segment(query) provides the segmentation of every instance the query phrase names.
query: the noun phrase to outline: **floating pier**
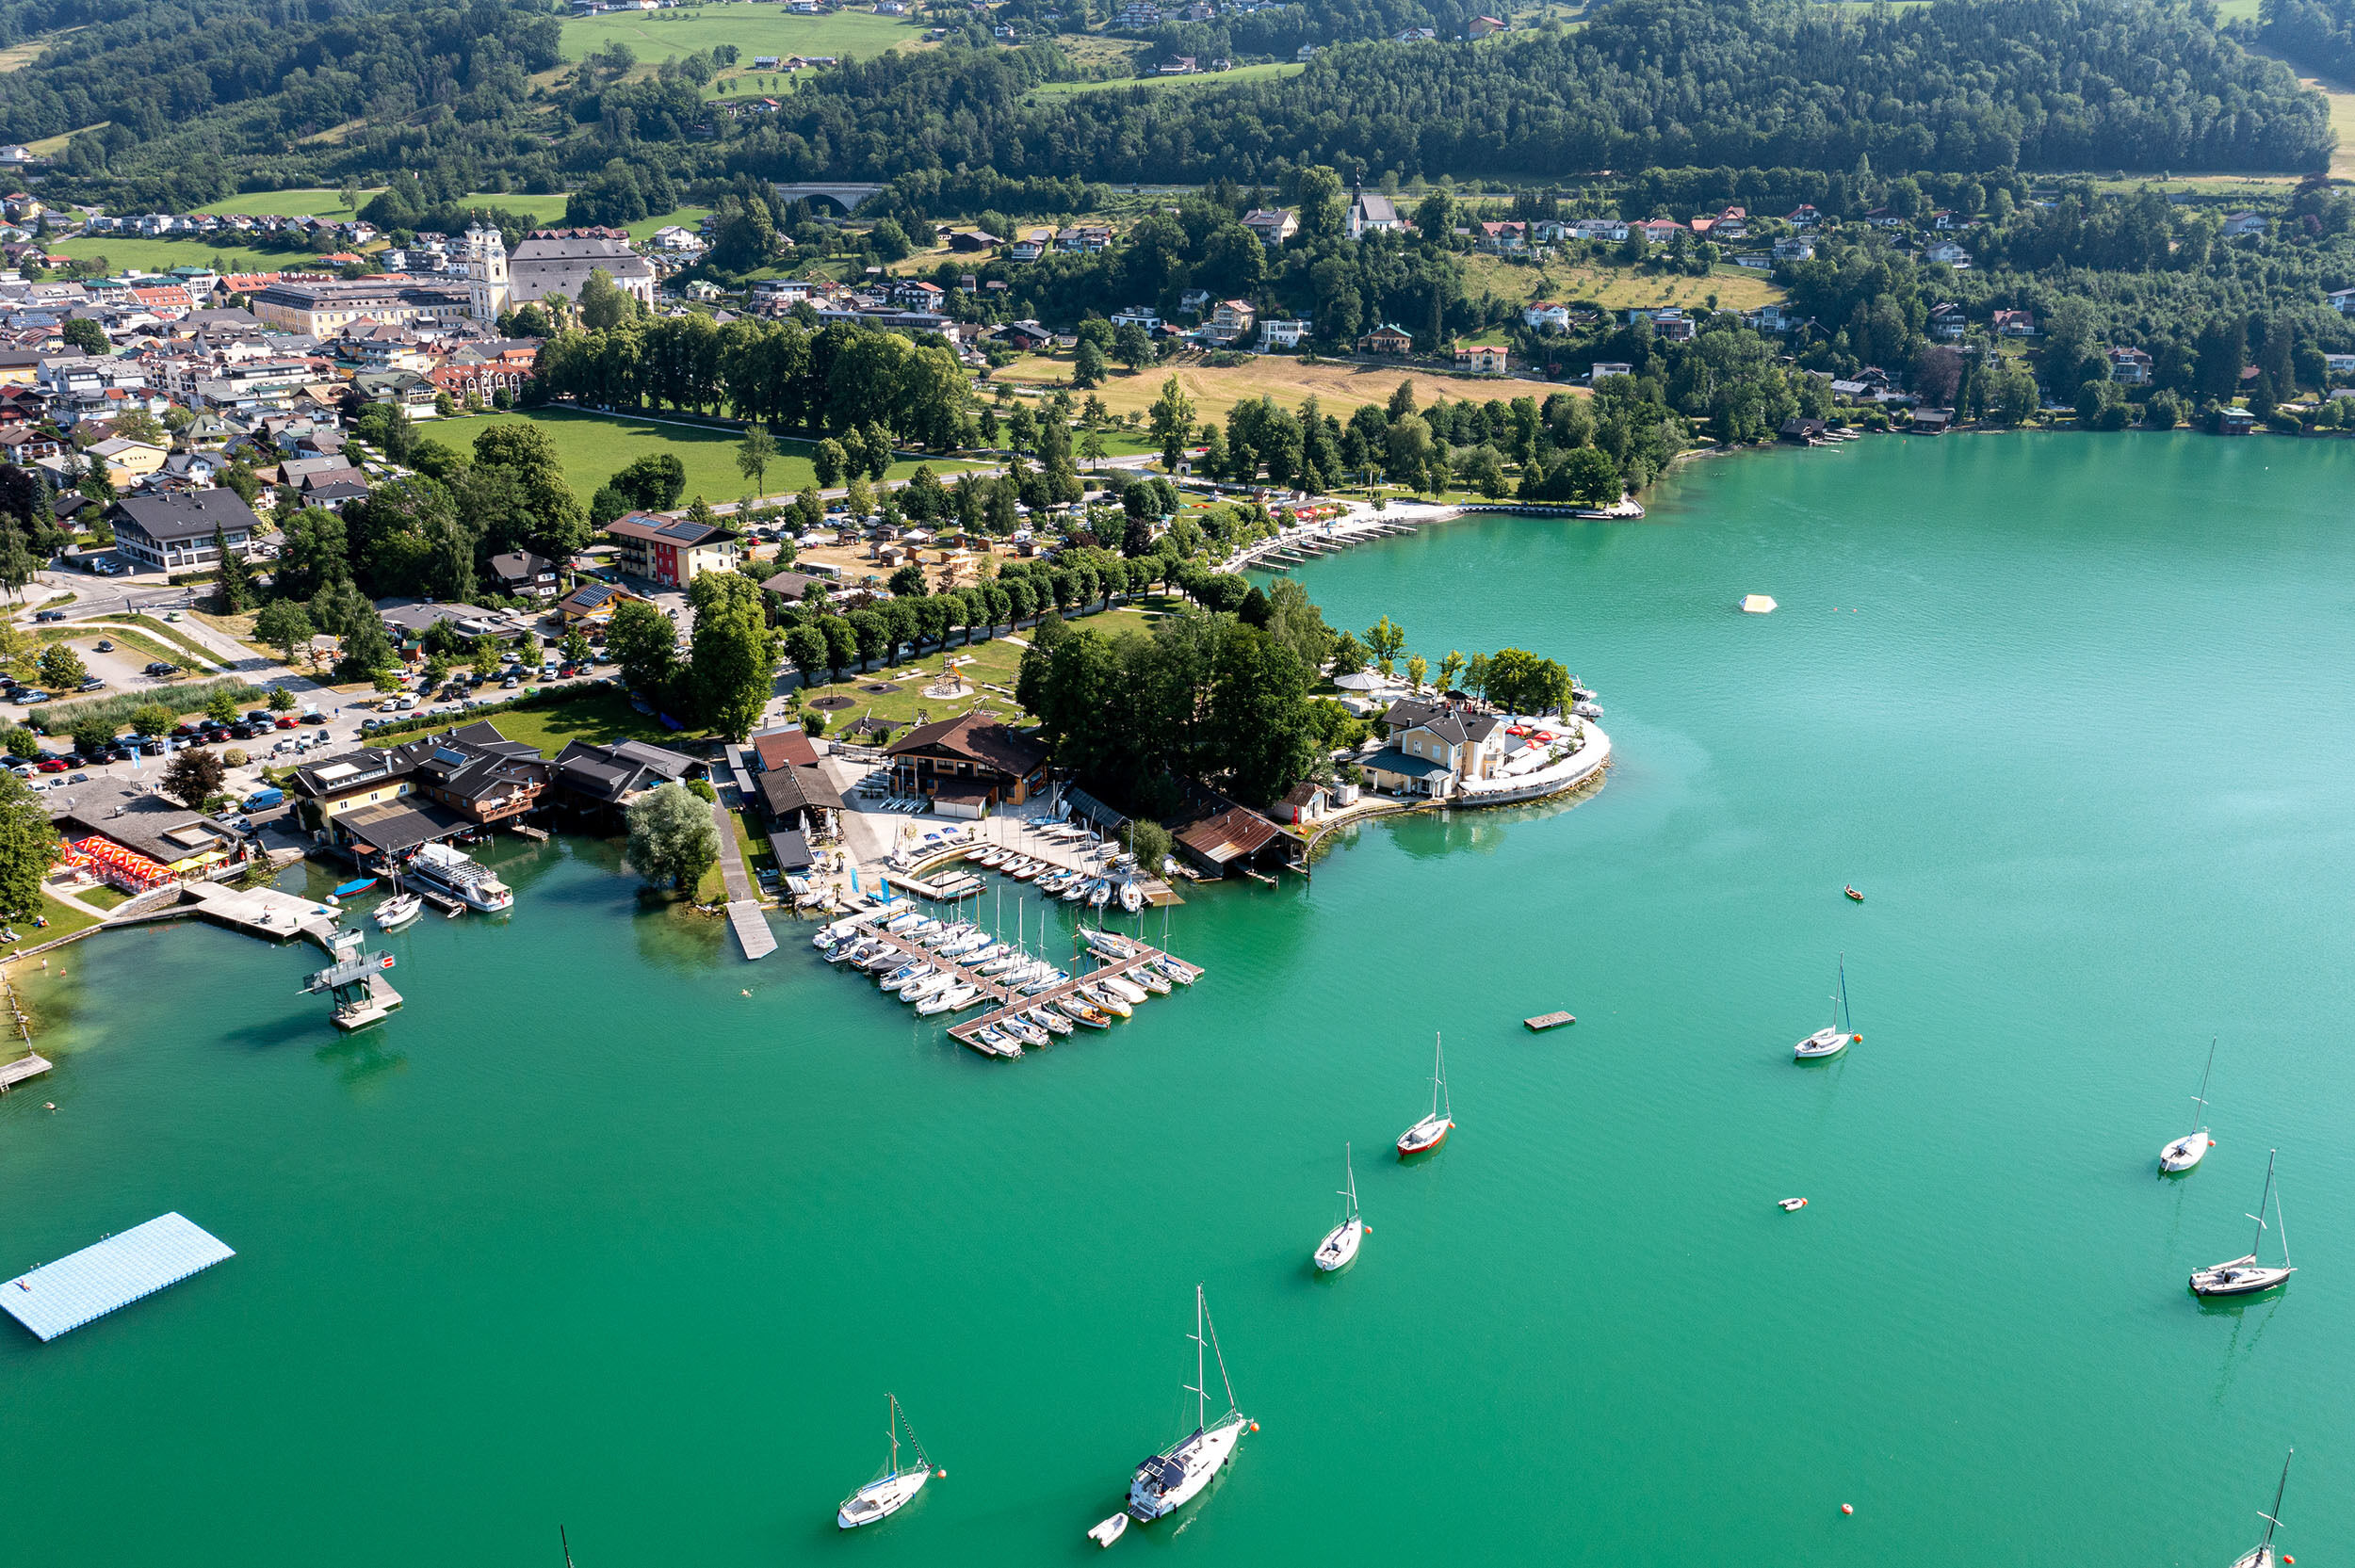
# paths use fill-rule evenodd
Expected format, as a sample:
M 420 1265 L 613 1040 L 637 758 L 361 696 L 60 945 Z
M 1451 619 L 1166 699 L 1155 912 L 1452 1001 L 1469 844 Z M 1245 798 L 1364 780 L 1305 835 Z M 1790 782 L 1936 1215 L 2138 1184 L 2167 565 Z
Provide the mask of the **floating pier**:
M 0 1065 L 0 1093 L 5 1093 L 17 1085 L 50 1071 L 53 1064 L 36 1053 Z
M 47 1342 L 146 1296 L 154 1294 L 235 1254 L 226 1245 L 177 1213 L 169 1213 L 0 1285 L 0 1305 L 41 1340 Z
M 727 915 L 747 961 L 758 960 L 775 951 L 778 943 L 762 915 L 757 901 L 737 900 L 726 905 Z
M 1565 1010 L 1558 1010 L 1524 1019 L 1524 1026 L 1534 1032 L 1540 1032 L 1559 1026 L 1576 1023 L 1575 1016 Z

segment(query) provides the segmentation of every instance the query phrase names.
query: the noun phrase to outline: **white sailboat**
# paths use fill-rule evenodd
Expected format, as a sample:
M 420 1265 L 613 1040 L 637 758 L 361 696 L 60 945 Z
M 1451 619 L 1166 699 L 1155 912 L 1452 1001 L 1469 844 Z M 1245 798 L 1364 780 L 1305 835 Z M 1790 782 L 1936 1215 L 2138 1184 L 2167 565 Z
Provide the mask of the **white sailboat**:
M 2258 1228 L 2249 1254 L 2191 1273 L 2189 1288 L 2201 1297 L 2249 1295 L 2269 1290 L 2283 1284 L 2295 1269 L 2290 1265 L 2274 1172 L 2274 1157 L 2278 1151 L 2269 1151 L 2268 1167 L 2258 1212 L 2248 1217 L 2255 1220 Z M 2282 1235 L 2283 1262 L 2278 1267 L 2263 1266 L 2258 1260 L 2258 1251 L 2268 1225 L 2262 1216 L 2268 1197 L 2276 1207 L 2274 1228 Z
M 1346 1186 L 1337 1194 L 1344 1199 L 1343 1219 L 1322 1241 L 1313 1254 L 1314 1265 L 1319 1270 L 1329 1273 L 1346 1269 L 1357 1256 L 1366 1227 L 1359 1212 L 1354 1179 L 1354 1166 L 1349 1146 L 1345 1144 Z
M 2278 1485 L 2276 1500 L 2271 1512 L 2261 1511 L 2259 1516 L 2266 1521 L 2267 1528 L 2259 1544 L 2234 1561 L 2231 1568 L 2273 1568 L 2281 1560 L 2272 1544 L 2272 1538 L 2279 1525 L 2282 1499 L 2285 1493 L 2287 1470 L 2296 1451 L 2293 1447 L 2285 1458 L 2283 1469 Z
M 381 929 L 388 933 L 404 928 L 417 919 L 422 913 L 424 903 L 419 896 L 401 887 L 397 864 L 392 874 L 392 895 L 372 911 L 372 918 Z
M 1127 1514 L 1144 1524 L 1171 1514 L 1200 1493 L 1231 1458 L 1245 1429 L 1257 1430 L 1237 1408 L 1201 1287 L 1197 1285 L 1197 1326 L 1192 1338 L 1197 1347 L 1196 1381 L 1186 1389 L 1198 1395 L 1197 1428 L 1137 1465 L 1127 1501 Z M 1228 1407 L 1215 1424 L 1208 1418 L 1205 1346 L 1220 1366 Z
M 846 1530 L 877 1522 L 904 1507 L 932 1477 L 932 1467 L 894 1396 L 887 1394 L 888 1456 L 882 1474 L 854 1492 L 838 1507 L 837 1527 Z M 915 1452 L 917 1463 L 912 1470 L 900 1469 L 900 1429 L 907 1425 L 908 1445 Z
M 1860 1042 L 1861 1035 L 1853 1033 L 1844 985 L 1844 954 L 1840 962 L 1837 990 L 1833 995 L 1834 1007 L 1831 1026 L 1811 1034 L 1796 1043 L 1794 1049 L 1795 1059 L 1803 1060 L 1827 1059 L 1842 1053 L 1852 1043 Z
M 2165 1146 L 2160 1154 L 2160 1166 L 2163 1172 L 2173 1173 L 2187 1172 L 2197 1167 L 2215 1142 L 2204 1123 L 2205 1095 L 2216 1052 L 2216 1041 L 2212 1039 L 2211 1051 L 2199 1093 L 2194 1099 L 2195 1110 L 2192 1128 L 2184 1135 Z
M 1453 1128 L 1452 1110 L 1444 1072 L 1443 1041 L 1435 1035 L 1435 1072 L 1433 1080 L 1434 1093 L 1431 1112 L 1401 1135 L 1395 1145 L 1402 1159 L 1427 1153 L 1439 1147 L 1446 1140 Z

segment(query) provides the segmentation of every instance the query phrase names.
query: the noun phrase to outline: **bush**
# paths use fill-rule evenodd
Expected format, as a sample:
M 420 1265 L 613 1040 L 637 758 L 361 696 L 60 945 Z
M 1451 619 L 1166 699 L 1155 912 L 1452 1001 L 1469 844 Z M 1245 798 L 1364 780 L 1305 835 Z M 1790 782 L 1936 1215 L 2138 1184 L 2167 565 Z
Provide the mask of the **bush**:
M 686 787 L 699 798 L 708 803 L 716 803 L 718 798 L 714 787 L 706 780 L 697 779 L 686 781 Z
M 266 691 L 237 677 L 226 677 L 172 687 L 166 693 L 151 690 L 47 705 L 40 710 L 35 726 L 41 734 L 67 735 L 84 721 L 112 724 L 118 732 L 132 722 L 132 715 L 142 707 L 171 705 L 174 715 L 203 710 L 216 691 L 226 691 L 236 706 L 243 707 L 264 699 Z

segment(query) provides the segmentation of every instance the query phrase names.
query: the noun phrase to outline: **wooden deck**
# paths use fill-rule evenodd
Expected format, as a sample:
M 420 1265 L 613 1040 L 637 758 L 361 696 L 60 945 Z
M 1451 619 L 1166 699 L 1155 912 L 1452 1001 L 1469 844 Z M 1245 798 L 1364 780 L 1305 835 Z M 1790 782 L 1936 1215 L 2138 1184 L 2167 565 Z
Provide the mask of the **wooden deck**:
M 1575 1017 L 1567 1011 L 1556 1011 L 1524 1019 L 1525 1026 L 1534 1031 L 1542 1031 L 1562 1026 L 1575 1023 Z
M 0 1093 L 5 1093 L 19 1084 L 50 1071 L 53 1063 L 37 1054 L 29 1054 L 25 1057 L 0 1065 Z
M 755 961 L 776 951 L 776 940 L 756 901 L 736 900 L 728 903 L 726 909 L 728 918 L 747 961 Z

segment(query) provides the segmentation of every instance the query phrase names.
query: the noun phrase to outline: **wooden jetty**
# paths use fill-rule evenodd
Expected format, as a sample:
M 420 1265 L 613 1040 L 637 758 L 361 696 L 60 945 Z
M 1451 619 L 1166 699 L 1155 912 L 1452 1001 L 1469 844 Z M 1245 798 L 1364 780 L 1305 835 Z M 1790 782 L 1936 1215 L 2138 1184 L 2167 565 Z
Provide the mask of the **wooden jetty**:
M 747 961 L 758 960 L 776 950 L 777 944 L 773 933 L 763 917 L 757 901 L 739 900 L 726 904 L 727 916 Z
M 855 929 L 866 937 L 882 942 L 909 958 L 950 974 L 955 984 L 969 985 L 997 1005 L 983 1016 L 950 1026 L 948 1032 L 961 1043 L 985 1054 L 995 1054 L 978 1038 L 980 1030 L 1012 1015 L 1048 1006 L 1085 987 L 1158 960 L 1179 970 L 1190 978 L 1198 978 L 1204 970 L 1124 936 L 1123 940 L 1132 949 L 1128 956 L 1116 959 L 1098 954 L 1098 966 L 1085 974 L 1033 995 L 1024 995 L 994 978 L 983 977 L 918 943 L 882 929 L 882 918 L 859 920 Z M 1020 1055 L 1019 1046 L 1009 1041 L 1013 1056 Z
M 1525 1026 L 1534 1032 L 1540 1032 L 1555 1027 L 1575 1023 L 1575 1016 L 1565 1010 L 1558 1010 L 1550 1013 L 1530 1017 L 1524 1020 Z
M 24 1058 L 0 1065 L 0 1094 L 4 1094 L 16 1086 L 51 1070 L 53 1064 L 37 1054 L 29 1054 Z

